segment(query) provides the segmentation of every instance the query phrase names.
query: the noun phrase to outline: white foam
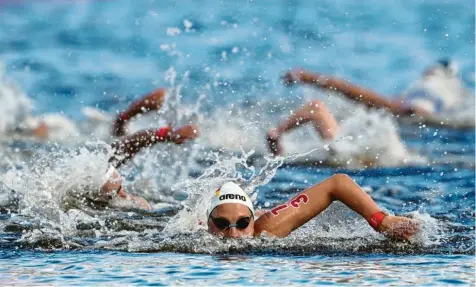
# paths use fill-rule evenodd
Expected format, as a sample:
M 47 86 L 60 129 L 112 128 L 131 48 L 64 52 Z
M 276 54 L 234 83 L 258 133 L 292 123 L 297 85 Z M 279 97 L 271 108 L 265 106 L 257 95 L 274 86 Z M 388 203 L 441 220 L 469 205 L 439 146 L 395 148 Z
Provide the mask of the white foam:
M 4 76 L 3 64 L 2 66 L 0 62 L 0 103 L 1 101 L 0 110 L 0 133 L 4 134 L 15 129 L 19 123 L 25 120 L 27 116 L 29 116 L 33 108 L 33 101 L 22 91 L 18 85 Z
M 28 166 L 24 166 L 20 169 L 11 169 L 3 175 L 0 180 L 10 188 L 14 190 L 19 198 L 19 214 L 33 218 L 41 223 L 57 228 L 66 234 L 75 231 L 75 227 L 71 222 L 65 211 L 69 209 L 68 199 L 76 194 L 85 193 L 98 190 L 102 183 L 102 177 L 108 166 L 107 160 L 111 154 L 109 145 L 102 143 L 91 143 L 76 151 L 69 151 L 53 150 L 40 156 Z

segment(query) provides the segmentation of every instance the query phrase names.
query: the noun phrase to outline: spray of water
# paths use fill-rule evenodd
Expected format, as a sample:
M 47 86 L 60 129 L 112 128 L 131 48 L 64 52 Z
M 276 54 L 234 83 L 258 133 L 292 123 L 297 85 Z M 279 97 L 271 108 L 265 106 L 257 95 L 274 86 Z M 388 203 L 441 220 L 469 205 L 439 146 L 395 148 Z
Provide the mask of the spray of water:
M 245 109 L 235 106 L 231 110 L 221 109 L 212 110 L 210 117 L 205 118 L 198 108 L 206 93 L 201 93 L 197 104 L 190 108 L 182 108 L 180 92 L 182 83 L 176 84 L 176 72 L 171 68 L 166 74 L 171 86 L 164 109 L 147 117 L 141 117 L 131 124 L 132 130 L 159 126 L 163 123 L 175 126 L 191 122 L 200 124 L 202 137 L 196 143 L 182 146 L 160 145 L 142 153 L 120 171 L 126 176 L 125 185 L 128 189 L 151 200 L 158 211 L 154 214 L 137 212 L 121 213 L 121 209 L 135 207 L 123 202 L 112 202 L 104 208 L 97 209 L 89 206 L 88 198 L 96 198 L 98 189 L 104 181 L 103 177 L 111 151 L 108 145 L 101 141 L 83 143 L 72 149 L 64 149 L 54 145 L 25 162 L 12 158 L 5 166 L 6 170 L 1 179 L 9 188 L 14 190 L 18 201 L 17 217 L 26 220 L 32 228 L 27 228 L 19 223 L 25 231 L 19 242 L 35 246 L 45 246 L 105 248 L 140 251 L 161 251 L 168 250 L 212 253 L 230 251 L 265 251 L 288 250 L 299 252 L 334 249 L 338 251 L 360 249 L 365 250 L 386 241 L 382 236 L 377 234 L 361 219 L 340 204 L 335 204 L 325 212 L 285 239 L 261 238 L 251 240 L 225 240 L 211 236 L 199 222 L 205 222 L 205 213 L 209 199 L 217 188 L 226 181 L 238 181 L 256 202 L 259 195 L 258 190 L 272 179 L 283 163 L 312 158 L 313 154 L 318 154 L 317 159 L 333 158 L 347 160 L 362 157 L 375 158 L 383 164 L 390 161 L 399 162 L 408 155 L 399 138 L 393 121 L 386 115 L 357 109 L 347 121 L 342 116 L 342 132 L 338 140 L 330 143 L 318 140 L 315 134 L 303 129 L 309 135 L 304 141 L 292 140 L 293 134 L 283 140 L 287 153 L 284 157 L 267 158 L 264 136 L 270 122 L 269 115 L 263 112 L 268 106 L 259 105 Z M 426 229 L 415 240 L 417 244 L 438 245 L 440 230 L 430 217 L 425 223 Z M 204 169 L 197 165 L 197 156 L 213 163 Z M 250 164 L 251 158 L 257 155 L 263 157 L 262 165 Z M 107 125 L 111 117 L 90 116 Z M 94 242 L 82 242 L 76 238 L 91 237 L 97 238 Z M 202 174 L 197 177 L 190 176 L 191 171 L 197 170 Z M 358 129 L 367 115 L 367 122 L 364 129 Z M 380 146 L 380 142 L 390 143 L 391 148 Z M 415 247 L 404 245 L 403 249 Z M 426 215 L 415 215 L 424 219 Z M 114 206 L 121 208 L 115 211 Z

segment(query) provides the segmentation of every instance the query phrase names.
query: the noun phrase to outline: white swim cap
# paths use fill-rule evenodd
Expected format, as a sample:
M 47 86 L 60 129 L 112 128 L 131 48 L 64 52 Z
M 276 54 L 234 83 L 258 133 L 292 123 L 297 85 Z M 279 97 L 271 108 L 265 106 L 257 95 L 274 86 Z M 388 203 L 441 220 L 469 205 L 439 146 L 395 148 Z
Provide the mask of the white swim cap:
M 236 184 L 232 182 L 227 182 L 220 187 L 215 193 L 215 195 L 211 198 L 209 207 L 207 211 L 207 219 L 214 209 L 218 206 L 227 203 L 235 203 L 244 205 L 249 208 L 254 217 L 254 210 L 252 202 L 248 195 Z

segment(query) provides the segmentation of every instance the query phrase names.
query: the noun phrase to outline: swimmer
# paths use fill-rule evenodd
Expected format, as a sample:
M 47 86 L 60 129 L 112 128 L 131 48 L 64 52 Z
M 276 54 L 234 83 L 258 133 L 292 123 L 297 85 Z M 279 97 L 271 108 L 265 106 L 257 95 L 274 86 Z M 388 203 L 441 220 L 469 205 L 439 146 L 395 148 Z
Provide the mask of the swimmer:
M 309 72 L 302 70 L 294 70 L 287 73 L 284 77 L 284 81 L 286 85 L 292 85 L 298 83 L 307 84 L 325 90 L 336 91 L 351 100 L 365 105 L 372 108 L 382 108 L 387 110 L 397 116 L 404 116 L 417 115 L 424 119 L 431 116 L 451 112 L 462 107 L 463 102 L 470 94 L 457 75 L 458 72 L 455 64 L 450 61 L 445 59 L 440 61 L 426 69 L 418 82 L 402 95 L 394 100 L 391 100 L 371 90 L 353 84 L 347 81 L 333 77 Z
M 150 147 L 158 143 L 162 143 L 171 142 L 175 144 L 181 144 L 194 139 L 199 135 L 198 128 L 194 125 L 189 124 L 176 129 L 167 126 L 157 129 L 148 129 L 140 131 L 116 141 L 111 144 L 114 154 L 109 160 L 110 167 L 107 173 L 107 182 L 101 187 L 101 194 L 109 197 L 116 196 L 133 202 L 143 209 L 150 210 L 151 208 L 150 204 L 143 198 L 129 194 L 125 190 L 122 185 L 122 179 L 116 169 L 143 149 Z M 117 137 L 125 135 L 127 131 L 126 126 L 127 122 L 136 115 L 150 112 L 161 108 L 165 100 L 165 89 L 158 89 L 153 92 L 143 97 L 129 106 L 125 111 L 121 112 L 113 123 L 112 134 Z
M 308 84 L 326 90 L 331 90 L 339 92 L 349 99 L 366 105 L 372 108 L 383 108 L 398 116 L 406 116 L 414 114 L 423 118 L 428 118 L 432 115 L 451 111 L 460 106 L 465 97 L 470 95 L 456 76 L 457 72 L 453 64 L 447 60 L 442 60 L 426 70 L 418 84 L 413 87 L 401 97 L 391 101 L 373 91 L 356 86 L 349 82 L 333 77 L 321 75 L 300 70 L 289 71 L 284 77 L 285 85 L 292 85 L 298 83 Z M 340 127 L 335 118 L 329 111 L 323 102 L 318 100 L 314 100 L 305 104 L 282 123 L 267 132 L 267 141 L 269 150 L 275 155 L 284 154 L 280 141 L 282 135 L 309 122 L 313 124 L 315 131 L 325 140 L 332 141 L 338 134 Z M 433 124 L 430 120 L 427 124 Z
M 125 161 L 131 158 L 142 149 L 153 145 L 160 142 L 172 142 L 176 144 L 180 144 L 198 137 L 198 127 L 194 125 L 190 124 L 174 130 L 169 127 L 163 127 L 159 129 L 149 129 L 140 131 L 121 140 L 115 142 L 111 145 L 115 151 L 115 156 L 109 161 L 117 168 Z M 119 114 L 113 124 L 112 131 L 113 136 L 118 137 L 124 136 L 127 132 L 127 122 L 137 115 L 159 110 L 165 101 L 166 90 L 159 88 L 134 102 L 125 110 Z
M 55 135 L 62 137 L 77 136 L 81 134 L 80 130 L 72 120 L 61 114 L 46 114 L 35 116 L 31 115 L 31 100 L 25 94 L 16 101 L 15 115 L 12 115 L 16 120 L 3 128 L 7 133 L 16 134 L 31 137 L 42 140 L 58 139 Z M 111 134 L 115 137 L 123 137 L 127 132 L 127 124 L 131 119 L 137 115 L 147 113 L 161 108 L 165 100 L 166 90 L 159 88 L 134 102 L 124 111 L 117 116 L 113 123 Z
M 40 140 L 53 139 L 60 139 L 57 137 L 51 136 L 53 130 L 55 135 L 66 136 L 75 136 L 79 135 L 79 131 L 73 121 L 59 113 L 48 113 L 40 115 L 32 115 L 33 104 L 30 98 L 26 95 L 12 82 L 6 82 L 4 87 L 0 87 L 0 100 L 2 104 L 0 108 L 0 134 L 8 136 L 32 137 Z M 2 80 L 0 78 L 0 85 Z
M 255 212 L 251 201 L 247 194 L 237 185 L 231 182 L 224 184 L 211 199 L 210 206 L 207 212 L 207 220 L 208 232 L 215 235 L 235 238 L 249 236 L 258 236 L 264 233 L 279 237 L 286 237 L 293 231 L 320 214 L 335 200 L 340 201 L 366 219 L 370 226 L 375 230 L 390 237 L 409 240 L 419 229 L 420 222 L 409 218 L 389 215 L 382 211 L 369 195 L 362 190 L 349 176 L 342 174 L 337 174 L 309 188 L 285 202 L 266 212 L 260 211 Z
M 334 201 L 340 201 L 366 219 L 369 224 L 374 230 L 390 237 L 409 240 L 419 229 L 420 221 L 404 217 L 389 215 L 382 211 L 369 195 L 362 190 L 349 176 L 342 174 L 337 174 L 305 190 L 292 198 L 287 202 L 279 205 L 268 211 L 255 211 L 250 198 L 238 185 L 232 182 L 226 183 L 219 188 L 211 199 L 206 215 L 208 232 L 214 235 L 233 238 L 259 236 L 264 233 L 279 237 L 286 237 L 293 231 L 320 214 Z M 121 179 L 118 173 L 114 173 L 110 181 L 102 187 L 103 192 L 119 189 L 118 195 L 123 197 L 120 183 Z M 139 203 L 142 208 L 150 210 L 151 206 L 143 199 L 128 198 Z
M 198 128 L 193 125 L 185 125 L 176 129 L 167 126 L 157 129 L 148 129 L 137 132 L 129 136 L 117 140 L 111 144 L 113 154 L 109 161 L 109 167 L 105 175 L 105 182 L 99 190 L 99 194 L 95 191 L 85 194 L 76 194 L 85 199 L 89 199 L 93 203 L 105 203 L 114 198 L 118 198 L 130 201 L 136 206 L 143 209 L 148 210 L 152 209 L 150 205 L 146 200 L 139 196 L 133 195 L 125 191 L 122 185 L 122 178 L 116 169 L 132 158 L 138 153 L 144 149 L 160 143 L 166 143 L 181 144 L 194 139 L 199 136 Z M 0 188 L 3 186 L 0 181 Z
M 116 197 L 131 201 L 140 208 L 147 210 L 153 210 L 148 202 L 141 197 L 127 193 L 125 189 L 122 185 L 122 178 L 116 169 L 143 149 L 147 148 L 159 143 L 168 143 L 181 144 L 194 139 L 198 136 L 198 128 L 193 125 L 186 125 L 175 130 L 169 127 L 164 127 L 157 129 L 149 129 L 140 131 L 130 136 L 128 136 L 111 144 L 114 154 L 109 160 L 110 165 L 106 175 L 106 181 L 100 190 L 100 195 L 101 199 L 105 198 L 108 200 Z

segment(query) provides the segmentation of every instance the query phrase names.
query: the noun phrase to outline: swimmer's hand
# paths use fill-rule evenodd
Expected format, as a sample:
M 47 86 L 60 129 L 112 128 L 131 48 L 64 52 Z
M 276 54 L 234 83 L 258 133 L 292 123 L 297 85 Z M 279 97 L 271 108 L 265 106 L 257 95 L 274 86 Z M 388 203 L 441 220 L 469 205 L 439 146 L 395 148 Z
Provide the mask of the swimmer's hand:
M 303 72 L 303 70 L 299 70 L 301 69 L 297 70 L 293 70 L 289 71 L 282 77 L 283 81 L 286 86 L 291 86 L 298 83 L 300 80 L 300 76 Z
M 194 125 L 186 125 L 177 129 L 171 133 L 170 138 L 173 142 L 177 144 L 181 144 L 186 141 L 194 139 L 198 137 L 199 133 L 198 127 Z
M 280 142 L 280 135 L 275 129 L 268 131 L 266 140 L 267 142 L 269 151 L 275 156 L 281 155 L 283 151 Z
M 331 78 L 327 76 L 313 72 L 313 73 L 308 72 L 302 69 L 295 69 L 287 72 L 283 77 L 283 81 L 285 85 L 290 86 L 299 83 L 309 84 L 314 85 L 318 87 L 326 88 L 329 83 L 328 83 Z
M 417 220 L 404 217 L 387 215 L 383 220 L 379 226 L 378 231 L 389 237 L 401 239 L 408 240 L 419 231 L 421 226 L 422 222 Z
M 41 122 L 38 127 L 33 130 L 33 135 L 38 138 L 45 139 L 47 138 L 49 134 L 49 130 L 47 125 L 43 122 Z

